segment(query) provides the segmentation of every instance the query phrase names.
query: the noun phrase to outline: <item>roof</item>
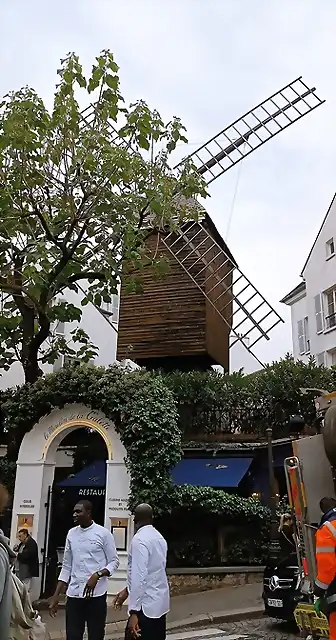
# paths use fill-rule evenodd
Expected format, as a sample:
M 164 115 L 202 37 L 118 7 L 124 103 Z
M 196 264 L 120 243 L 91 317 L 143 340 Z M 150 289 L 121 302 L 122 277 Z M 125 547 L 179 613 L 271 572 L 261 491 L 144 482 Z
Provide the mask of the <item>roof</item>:
M 280 300 L 280 302 L 286 304 L 290 303 L 292 299 L 301 293 L 304 293 L 306 290 L 306 283 L 303 281 L 293 289 Z
M 336 192 L 333 197 L 329 207 L 323 220 L 320 228 L 315 239 L 302 270 L 301 275 L 302 276 L 305 269 L 313 251 L 318 239 L 326 221 L 331 210 L 331 209 L 336 197 Z
M 213 221 L 202 205 L 192 198 L 188 199 L 179 196 L 179 199 L 190 208 L 190 221 L 186 220 L 182 223 L 182 227 L 188 224 L 192 226 L 196 223 L 192 216 L 192 213 L 198 212 L 198 224 L 202 225 L 206 231 L 210 234 L 213 239 L 222 250 L 230 261 L 236 267 L 238 266 L 236 261 L 226 243 L 216 227 Z M 156 233 L 157 229 L 152 227 L 152 233 Z M 151 219 L 149 218 L 147 222 Z
M 228 247 L 226 243 L 217 229 L 213 221 L 207 212 L 205 212 L 203 220 L 200 220 L 201 224 L 206 228 L 212 237 L 224 252 L 234 266 L 237 266 L 237 263 Z

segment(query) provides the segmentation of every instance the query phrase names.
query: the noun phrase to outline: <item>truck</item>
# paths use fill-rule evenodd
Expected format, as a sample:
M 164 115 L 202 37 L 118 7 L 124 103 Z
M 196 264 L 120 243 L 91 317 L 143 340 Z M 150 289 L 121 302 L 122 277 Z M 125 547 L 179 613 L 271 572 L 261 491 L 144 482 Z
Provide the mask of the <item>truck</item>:
M 316 412 L 321 424 L 320 432 L 316 435 L 301 437 L 293 441 L 292 445 L 293 453 L 284 462 L 289 502 L 295 519 L 296 531 L 295 537 L 298 569 L 300 577 L 300 590 L 304 597 L 298 603 L 294 612 L 294 616 L 302 637 L 307 639 L 324 638 L 329 638 L 328 619 L 324 616 L 318 617 L 314 610 L 314 584 L 316 576 L 315 541 L 315 536 L 321 517 L 319 504 L 321 499 L 326 496 L 336 496 L 336 391 L 331 393 L 327 391 L 318 389 L 301 389 L 301 393 L 314 395 Z

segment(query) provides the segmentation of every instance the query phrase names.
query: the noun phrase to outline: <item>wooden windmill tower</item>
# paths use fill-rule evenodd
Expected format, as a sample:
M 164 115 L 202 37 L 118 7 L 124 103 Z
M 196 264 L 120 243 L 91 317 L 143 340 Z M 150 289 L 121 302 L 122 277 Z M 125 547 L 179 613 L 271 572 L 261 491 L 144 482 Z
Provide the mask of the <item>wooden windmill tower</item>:
M 141 293 L 128 294 L 121 288 L 117 355 L 117 359 L 131 358 L 140 365 L 152 368 L 207 368 L 214 364 L 221 364 L 227 372 L 229 368 L 229 349 L 239 341 L 263 365 L 252 350 L 261 339 L 269 340 L 269 332 L 282 321 L 280 316 L 239 268 L 233 256 L 208 214 L 204 212 L 197 222 L 186 222 L 175 232 L 154 232 L 148 239 L 148 251 L 155 251 L 169 259 L 169 274 L 162 280 L 155 280 L 150 269 L 141 274 L 143 289 Z M 224 129 L 189 156 L 208 185 L 263 144 L 323 103 L 317 96 L 314 88 L 309 88 L 300 77 L 268 98 Z

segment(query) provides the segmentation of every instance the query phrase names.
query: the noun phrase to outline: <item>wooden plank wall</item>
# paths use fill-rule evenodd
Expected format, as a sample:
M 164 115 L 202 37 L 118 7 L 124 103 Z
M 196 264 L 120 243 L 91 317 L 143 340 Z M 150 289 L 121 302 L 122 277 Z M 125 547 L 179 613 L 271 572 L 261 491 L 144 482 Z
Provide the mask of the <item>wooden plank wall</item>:
M 206 311 L 205 298 L 189 276 L 183 270 L 160 240 L 158 247 L 158 254 L 166 257 L 169 261 L 170 268 L 169 272 L 163 279 L 155 280 L 151 269 L 145 269 L 141 276 L 143 292 L 135 294 L 126 294 L 121 290 L 117 355 L 118 360 L 128 357 L 138 361 L 142 359 L 189 355 L 201 355 L 205 353 L 205 323 Z M 155 252 L 157 245 L 157 235 L 152 234 L 148 241 L 150 251 Z
M 228 371 L 229 349 L 229 329 L 190 277 L 172 256 L 160 240 L 158 244 L 157 234 L 153 234 L 148 241 L 149 250 L 165 257 L 169 260 L 170 269 L 168 275 L 159 280 L 154 279 L 151 268 L 145 269 L 141 275 L 143 292 L 135 294 L 126 294 L 121 291 L 117 356 L 119 360 L 128 357 L 140 363 L 147 359 L 192 356 L 209 356 L 209 363 L 219 363 Z M 209 275 L 213 274 L 213 266 L 217 271 L 219 264 L 215 262 L 204 270 L 204 263 L 201 259 L 194 267 L 195 255 L 185 261 L 195 280 L 200 284 Z M 207 281 L 205 288 L 208 292 L 219 279 L 223 278 L 231 268 L 231 263 L 227 263 L 218 273 Z M 174 245 L 175 251 L 179 251 L 179 259 L 184 260 L 187 252 L 180 241 Z M 213 301 L 220 294 L 219 286 L 209 295 Z M 223 307 L 230 298 L 222 296 L 219 305 Z M 209 251 L 206 258 L 209 262 L 214 256 L 214 252 Z M 229 320 L 232 309 L 229 304 L 226 311 Z M 226 287 L 233 280 L 229 275 L 225 281 Z M 198 244 L 203 239 L 201 235 L 197 239 Z

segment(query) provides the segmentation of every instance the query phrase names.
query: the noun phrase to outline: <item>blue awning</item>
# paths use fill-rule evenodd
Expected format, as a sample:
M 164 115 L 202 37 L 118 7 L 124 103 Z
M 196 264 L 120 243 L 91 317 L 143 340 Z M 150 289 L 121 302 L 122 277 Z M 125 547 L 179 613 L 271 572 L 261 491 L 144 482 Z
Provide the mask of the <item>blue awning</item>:
M 189 484 L 196 486 L 221 487 L 231 488 L 238 487 L 240 482 L 246 474 L 254 458 L 235 458 L 230 458 L 193 459 L 189 458 L 184 458 L 172 469 L 171 473 L 174 483 L 178 485 Z
M 62 487 L 106 487 L 106 461 L 102 460 L 98 460 L 84 468 L 81 471 L 74 475 L 70 476 L 63 481 L 59 482 L 57 486 Z

